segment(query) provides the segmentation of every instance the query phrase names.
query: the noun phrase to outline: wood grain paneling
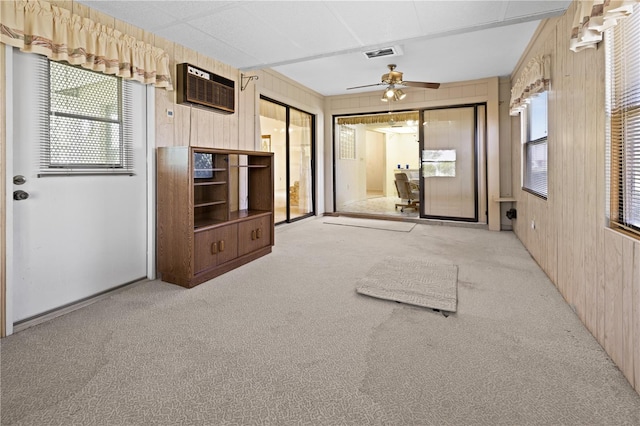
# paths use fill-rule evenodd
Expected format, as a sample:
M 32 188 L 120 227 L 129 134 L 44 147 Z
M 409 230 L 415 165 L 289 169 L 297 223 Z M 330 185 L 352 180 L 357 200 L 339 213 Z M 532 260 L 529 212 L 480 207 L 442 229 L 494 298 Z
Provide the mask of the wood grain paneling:
M 537 54 L 546 54 L 551 56 L 551 88 L 549 94 L 548 176 L 549 195 L 546 201 L 518 189 L 514 190 L 519 217 L 514 223 L 514 232 L 551 279 L 565 299 L 638 392 L 640 388 L 640 266 L 639 242 L 608 228 L 606 221 L 605 128 L 604 46 L 577 53 L 569 52 L 569 35 L 577 4 L 575 0 L 564 16 L 544 20 L 512 76 L 512 82 L 530 58 Z M 512 119 L 512 149 L 513 188 L 519 188 L 521 153 L 518 119 Z M 536 221 L 536 229 L 531 229 L 531 221 Z

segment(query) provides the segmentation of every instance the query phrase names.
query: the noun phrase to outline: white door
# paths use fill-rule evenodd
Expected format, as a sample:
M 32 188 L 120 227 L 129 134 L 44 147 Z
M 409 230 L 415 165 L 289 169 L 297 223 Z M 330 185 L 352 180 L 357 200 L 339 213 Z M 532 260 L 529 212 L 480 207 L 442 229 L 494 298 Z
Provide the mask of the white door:
M 134 144 L 135 175 L 83 176 L 56 176 L 38 177 L 39 147 L 38 125 L 34 117 L 38 108 L 39 81 L 35 74 L 36 61 L 43 59 L 37 55 L 21 53 L 13 49 L 13 146 L 13 175 L 23 175 L 26 181 L 21 185 L 12 185 L 13 191 L 22 190 L 29 194 L 28 199 L 13 201 L 13 261 L 12 265 L 13 323 L 17 322 L 92 296 L 121 285 L 147 276 L 146 265 L 147 227 L 146 151 L 146 112 L 145 89 L 141 84 L 133 84 Z

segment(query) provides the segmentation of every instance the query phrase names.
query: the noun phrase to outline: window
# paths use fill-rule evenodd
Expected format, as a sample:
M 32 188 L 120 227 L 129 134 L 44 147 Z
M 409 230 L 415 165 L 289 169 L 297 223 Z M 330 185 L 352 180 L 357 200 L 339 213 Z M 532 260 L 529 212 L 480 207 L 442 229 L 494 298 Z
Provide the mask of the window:
M 356 160 L 356 154 L 355 150 L 356 144 L 356 129 L 345 125 L 340 125 L 339 128 L 340 159 L 345 159 Z
M 423 150 L 422 155 L 422 159 L 423 177 L 455 177 L 456 165 L 456 152 L 455 148 L 450 150 Z
M 48 74 L 45 78 L 48 95 L 46 104 L 48 120 L 45 119 L 48 130 L 42 139 L 41 174 L 70 173 L 122 173 L 131 174 L 133 170 L 133 159 L 129 104 L 129 97 L 128 83 L 124 84 L 120 78 L 53 61 L 48 61 Z
M 545 91 L 531 98 L 525 110 L 523 127 L 526 135 L 523 152 L 523 189 L 534 194 L 546 199 L 548 193 L 547 170 L 547 92 Z
M 610 223 L 613 228 L 621 229 L 640 236 L 640 41 L 640 5 L 635 5 L 631 16 L 619 21 L 618 25 L 606 32 L 607 90 L 607 138 L 609 190 L 610 205 L 609 210 Z

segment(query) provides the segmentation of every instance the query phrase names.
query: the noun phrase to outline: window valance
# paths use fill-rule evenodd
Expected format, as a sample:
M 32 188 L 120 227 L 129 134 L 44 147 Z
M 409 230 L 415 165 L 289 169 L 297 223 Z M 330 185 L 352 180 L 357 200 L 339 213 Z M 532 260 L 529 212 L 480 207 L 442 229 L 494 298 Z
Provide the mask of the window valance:
M 589 48 L 595 48 L 597 44 L 602 40 L 602 35 L 604 31 L 616 25 L 619 19 L 624 18 L 632 13 L 633 4 L 640 2 L 640 0 L 583 0 L 578 2 L 578 8 L 575 15 L 572 27 L 570 43 L 570 50 L 577 52 Z
M 140 41 L 115 29 L 71 13 L 69 10 L 55 6 L 43 0 L 20 0 L 4 1 L 0 2 L 0 41 L 23 51 L 41 54 L 55 61 L 63 61 L 96 71 L 138 81 L 145 84 L 153 84 L 157 87 L 173 90 L 169 69 L 169 55 L 161 49 Z
M 342 125 L 372 124 L 387 124 L 392 120 L 395 122 L 401 122 L 410 120 L 418 122 L 419 118 L 419 112 L 404 112 L 402 113 L 384 114 L 380 114 L 361 116 L 350 116 L 337 118 L 337 124 Z
M 528 99 L 537 94 L 549 89 L 550 79 L 550 61 L 548 55 L 540 55 L 531 59 L 527 64 L 511 89 L 510 114 L 515 115 L 522 111 L 528 102 Z

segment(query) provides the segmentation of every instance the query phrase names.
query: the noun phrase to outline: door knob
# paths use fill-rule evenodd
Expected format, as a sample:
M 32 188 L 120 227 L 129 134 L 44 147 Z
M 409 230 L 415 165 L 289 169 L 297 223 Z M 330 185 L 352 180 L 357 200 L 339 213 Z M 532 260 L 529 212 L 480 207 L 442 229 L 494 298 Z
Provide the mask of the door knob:
M 16 190 L 15 192 L 14 190 L 13 196 L 14 200 L 26 200 L 29 196 L 30 195 L 26 192 L 22 190 Z

